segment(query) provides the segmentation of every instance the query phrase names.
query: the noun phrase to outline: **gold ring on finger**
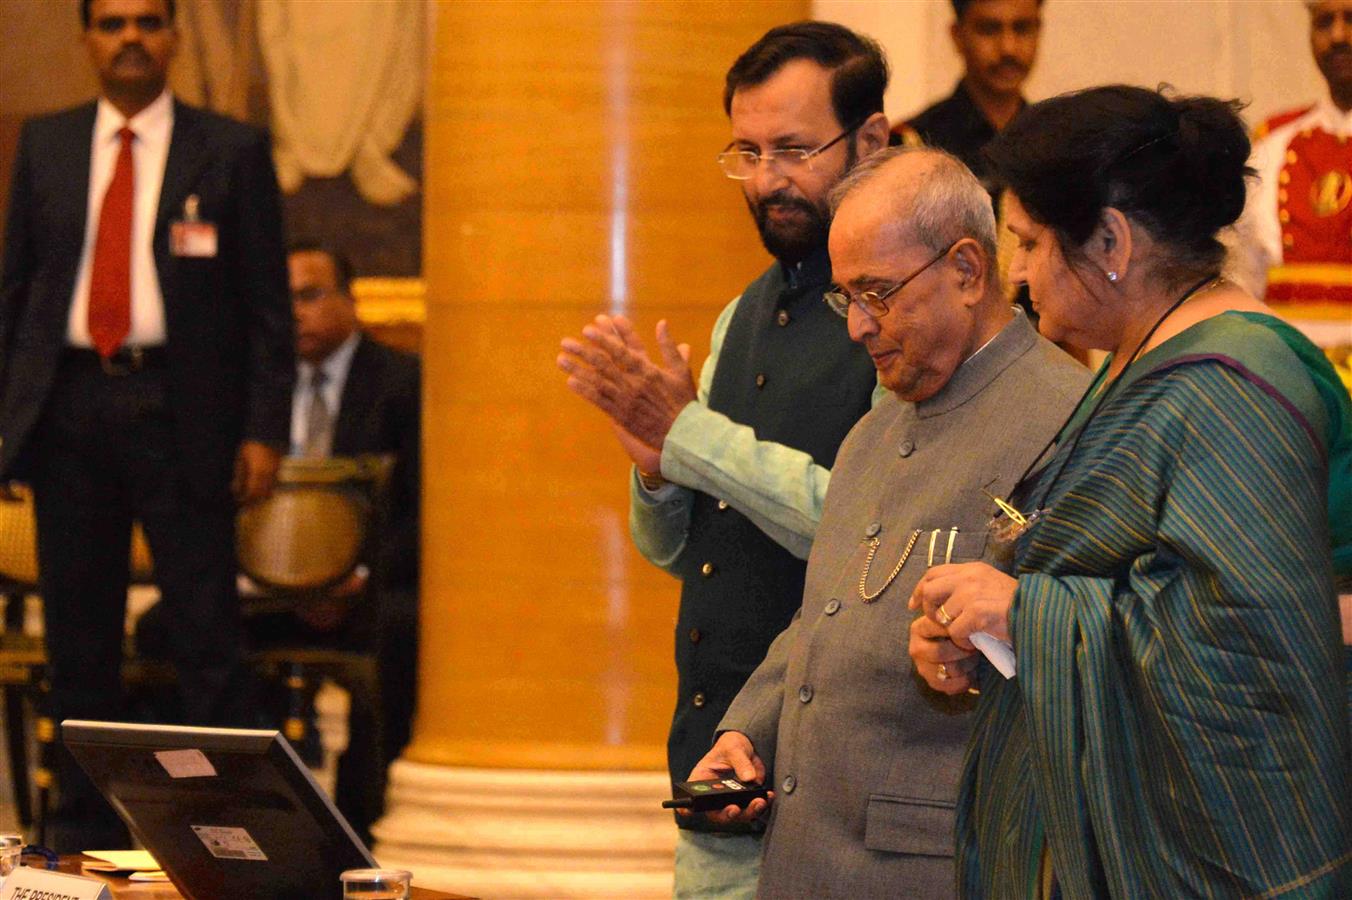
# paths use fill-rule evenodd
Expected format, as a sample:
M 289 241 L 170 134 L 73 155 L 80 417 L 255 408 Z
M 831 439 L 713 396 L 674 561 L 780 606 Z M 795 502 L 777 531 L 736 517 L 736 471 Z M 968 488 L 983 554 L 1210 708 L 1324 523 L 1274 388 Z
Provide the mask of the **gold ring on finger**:
M 947 669 L 946 664 L 940 663 L 937 668 L 937 676 L 940 681 L 949 680 L 950 674 Z
M 946 627 L 952 623 L 953 619 L 946 611 L 943 604 L 941 604 L 936 611 L 936 616 L 940 625 Z

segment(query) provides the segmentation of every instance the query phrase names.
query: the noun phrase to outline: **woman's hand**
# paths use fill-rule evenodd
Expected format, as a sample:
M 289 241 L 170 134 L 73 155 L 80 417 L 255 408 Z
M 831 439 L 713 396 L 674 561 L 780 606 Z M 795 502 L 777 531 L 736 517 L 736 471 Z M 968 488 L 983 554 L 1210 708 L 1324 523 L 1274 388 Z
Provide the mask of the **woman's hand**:
M 969 639 L 971 633 L 983 631 L 1002 641 L 1009 642 L 1009 611 L 1018 581 L 983 562 L 933 566 L 923 575 L 917 584 L 909 601 L 911 610 L 923 609 L 925 616 L 944 629 L 946 636 L 959 648 L 970 651 L 974 649 Z

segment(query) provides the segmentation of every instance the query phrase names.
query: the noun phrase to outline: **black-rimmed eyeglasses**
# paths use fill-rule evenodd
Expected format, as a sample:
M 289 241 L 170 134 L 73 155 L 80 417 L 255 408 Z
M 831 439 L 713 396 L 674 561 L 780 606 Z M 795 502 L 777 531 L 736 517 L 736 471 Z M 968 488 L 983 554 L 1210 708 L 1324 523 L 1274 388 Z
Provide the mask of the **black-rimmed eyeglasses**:
M 852 302 L 858 304 L 864 312 L 874 318 L 880 318 L 886 315 L 888 311 L 887 299 L 900 290 L 949 253 L 959 241 L 954 241 L 918 269 L 882 292 L 864 291 L 852 297 L 838 287 L 824 294 L 824 300 L 837 315 L 848 318 L 849 307 Z

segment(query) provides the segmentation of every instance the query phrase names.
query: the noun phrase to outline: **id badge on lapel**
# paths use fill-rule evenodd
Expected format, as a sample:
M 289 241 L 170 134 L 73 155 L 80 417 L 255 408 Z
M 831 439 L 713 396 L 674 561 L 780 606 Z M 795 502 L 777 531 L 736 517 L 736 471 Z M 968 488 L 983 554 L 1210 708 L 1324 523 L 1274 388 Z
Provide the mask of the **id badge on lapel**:
M 191 194 L 185 199 L 182 219 L 170 223 L 170 249 L 173 256 L 188 258 L 213 258 L 217 257 L 218 241 L 217 227 L 214 223 L 201 220 L 199 212 L 200 201 L 196 194 Z

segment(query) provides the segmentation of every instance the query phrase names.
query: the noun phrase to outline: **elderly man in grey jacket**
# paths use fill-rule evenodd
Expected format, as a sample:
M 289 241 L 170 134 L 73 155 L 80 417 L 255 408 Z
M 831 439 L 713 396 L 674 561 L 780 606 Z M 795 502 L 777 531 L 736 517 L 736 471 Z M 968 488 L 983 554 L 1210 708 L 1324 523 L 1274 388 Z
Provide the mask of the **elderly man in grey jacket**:
M 765 897 L 950 897 L 956 892 L 952 855 L 954 806 L 974 697 L 941 697 L 915 676 L 907 650 L 912 586 L 929 565 L 990 557 L 986 527 L 994 508 L 990 495 L 1005 496 L 1062 422 L 1088 381 L 1088 372 L 1046 340 L 1003 299 L 995 269 L 995 225 L 987 192 L 959 161 L 936 150 L 896 148 L 864 160 L 834 191 L 829 250 L 838 287 L 827 299 L 849 322 L 850 336 L 867 348 L 889 393 L 851 430 L 838 455 L 809 563 L 802 607 L 728 710 L 715 745 L 691 773 L 692 778 L 736 777 L 773 784 L 771 798 L 716 814 L 725 820 L 770 816 L 758 895 Z M 934 648 L 954 677 L 1001 677 L 976 671 L 986 663 L 951 646 Z

